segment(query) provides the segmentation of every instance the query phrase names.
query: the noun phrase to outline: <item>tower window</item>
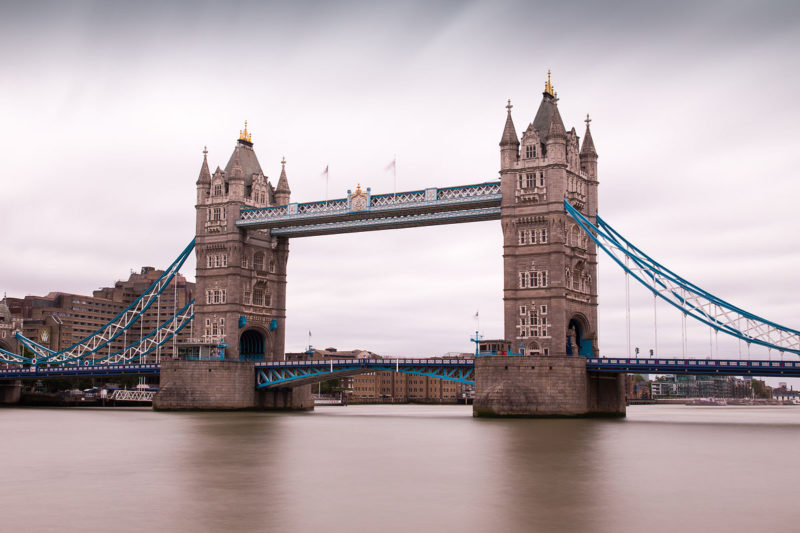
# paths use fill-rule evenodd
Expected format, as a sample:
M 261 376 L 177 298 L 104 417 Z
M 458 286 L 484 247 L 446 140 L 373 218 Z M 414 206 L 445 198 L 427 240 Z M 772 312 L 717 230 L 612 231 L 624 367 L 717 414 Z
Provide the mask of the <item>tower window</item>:
M 527 188 L 531 188 L 535 187 L 535 174 L 529 173 L 527 174 L 526 175 L 526 186 Z
M 547 239 L 547 229 L 542 229 L 540 233 L 540 243 L 542 243 L 543 244 L 548 242 Z
M 222 194 L 222 188 L 221 184 L 215 184 L 213 194 L 215 196 L 221 196 Z
M 525 157 L 528 159 L 534 157 L 534 147 L 531 145 L 527 145 L 525 148 Z
M 262 253 L 257 253 L 254 257 L 254 266 L 255 270 L 259 271 L 263 271 L 264 269 L 264 254 Z

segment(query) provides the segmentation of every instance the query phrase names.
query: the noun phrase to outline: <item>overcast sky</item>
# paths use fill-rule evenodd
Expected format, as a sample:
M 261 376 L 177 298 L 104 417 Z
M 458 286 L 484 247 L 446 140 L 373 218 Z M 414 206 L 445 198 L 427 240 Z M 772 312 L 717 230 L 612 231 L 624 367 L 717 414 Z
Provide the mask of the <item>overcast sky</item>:
M 206 144 L 212 169 L 226 164 L 244 120 L 248 120 L 261 166 L 275 184 L 284 155 L 294 202 L 324 199 L 323 167 L 330 165 L 330 198 L 340 197 L 359 183 L 377 193 L 392 191 L 392 175 L 383 169 L 397 154 L 398 190 L 476 183 L 497 178 L 506 100 L 510 97 L 519 134 L 534 117 L 549 67 L 565 123 L 583 135 L 585 114 L 590 112 L 599 161 L 601 215 L 637 245 L 678 273 L 724 299 L 779 323 L 800 329 L 800 250 L 797 245 L 799 184 L 800 7 L 794 2 L 546 2 L 421 2 L 41 3 L 0 3 L 0 221 L 3 245 L 0 257 L 0 288 L 13 297 L 59 291 L 89 293 L 147 265 L 164 268 L 193 237 L 195 184 Z M 502 256 L 500 223 L 490 222 L 291 240 L 286 349 L 303 350 L 310 329 L 317 347 L 362 348 L 389 355 L 437 355 L 450 351 L 468 351 L 478 308 L 486 337 L 502 336 Z M 626 354 L 624 277 L 605 256 L 600 258 L 600 349 L 606 355 Z M 632 345 L 653 348 L 653 298 L 636 286 L 632 291 Z M 659 306 L 659 353 L 681 356 L 680 315 Z M 708 355 L 708 328 L 689 327 L 690 353 Z M 720 354 L 737 356 L 738 344 L 719 338 Z M 193 278 L 194 260 L 184 270 Z

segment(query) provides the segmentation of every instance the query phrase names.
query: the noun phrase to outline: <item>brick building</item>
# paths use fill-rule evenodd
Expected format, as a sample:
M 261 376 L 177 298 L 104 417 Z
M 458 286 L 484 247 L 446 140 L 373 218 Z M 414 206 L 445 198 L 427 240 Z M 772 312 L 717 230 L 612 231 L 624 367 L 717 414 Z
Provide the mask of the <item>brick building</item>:
M 7 298 L 6 302 L 11 315 L 22 321 L 22 334 L 49 349 L 58 351 L 69 347 L 95 332 L 118 315 L 143 293 L 164 272 L 150 267 L 143 267 L 139 273 L 132 272 L 128 279 L 117 281 L 113 286 L 96 289 L 91 296 L 59 292 L 52 292 L 44 296 L 26 296 L 22 298 Z M 146 335 L 188 303 L 194 296 L 194 284 L 178 274 L 164 290 L 156 303 L 151 306 L 140 321 L 135 324 L 125 333 L 109 344 L 109 348 L 101 350 L 98 355 L 112 353 Z M 178 335 L 176 346 L 169 342 L 151 356 L 173 356 L 177 343 L 188 339 L 192 329 L 187 328 Z
M 339 388 L 350 393 L 353 400 L 396 401 L 403 402 L 407 401 L 430 402 L 455 402 L 464 386 L 459 383 L 426 376 L 420 376 L 388 371 L 377 371 L 347 377 L 339 379 Z M 313 348 L 305 352 L 286 354 L 286 360 L 375 359 L 384 359 L 380 356 L 365 350 L 340 351 L 335 348 L 317 349 Z M 457 357 L 472 357 L 472 354 L 462 354 Z

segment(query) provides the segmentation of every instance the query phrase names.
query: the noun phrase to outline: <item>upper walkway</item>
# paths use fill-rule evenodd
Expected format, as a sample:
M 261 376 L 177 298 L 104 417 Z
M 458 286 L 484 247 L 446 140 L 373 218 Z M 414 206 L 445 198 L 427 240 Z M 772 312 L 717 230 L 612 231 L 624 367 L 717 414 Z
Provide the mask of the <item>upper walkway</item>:
M 502 195 L 499 181 L 470 185 L 399 192 L 392 194 L 372 195 L 370 189 L 349 192 L 346 198 L 305 203 L 292 203 L 284 206 L 242 209 L 236 225 L 241 228 L 260 229 L 269 229 L 271 234 L 288 237 L 298 237 L 446 224 L 463 222 L 499 219 Z

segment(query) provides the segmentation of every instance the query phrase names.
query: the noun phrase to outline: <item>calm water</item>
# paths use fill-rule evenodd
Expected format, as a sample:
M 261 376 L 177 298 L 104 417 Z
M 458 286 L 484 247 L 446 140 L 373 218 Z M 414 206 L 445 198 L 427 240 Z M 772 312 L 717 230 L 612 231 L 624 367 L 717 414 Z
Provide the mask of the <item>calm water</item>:
M 800 408 L 630 406 L 627 420 L 474 420 L 469 406 L 353 406 L 323 407 L 305 414 L 225 413 L 156 413 L 143 409 L 0 409 L 0 480 L 0 531 L 222 531 L 353 532 L 682 531 L 797 531 L 800 527 L 800 504 L 797 487 L 800 480 Z

